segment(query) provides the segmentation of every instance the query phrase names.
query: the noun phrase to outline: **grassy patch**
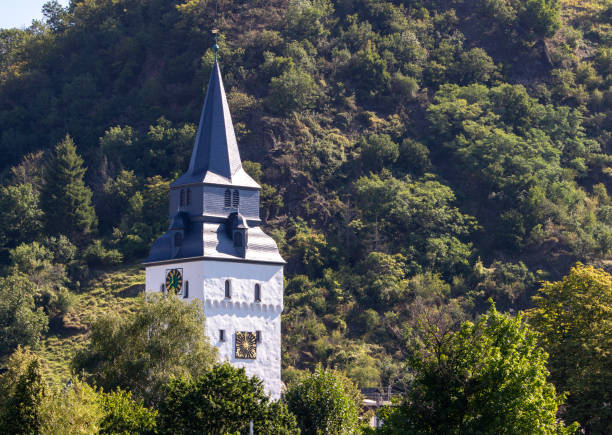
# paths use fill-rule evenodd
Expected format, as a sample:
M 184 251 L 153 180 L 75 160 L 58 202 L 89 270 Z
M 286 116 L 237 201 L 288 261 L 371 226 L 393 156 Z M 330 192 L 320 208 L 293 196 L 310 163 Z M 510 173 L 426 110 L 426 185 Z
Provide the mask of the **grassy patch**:
M 111 312 L 127 313 L 133 310 L 135 305 L 135 297 L 144 290 L 145 277 L 144 270 L 141 265 L 133 265 L 102 273 L 91 281 L 88 289 L 77 295 L 72 311 L 65 316 L 63 325 L 51 327 L 48 333 L 42 340 L 37 352 L 45 360 L 49 377 L 56 382 L 64 382 L 70 378 L 70 363 L 75 352 L 87 344 L 89 337 L 88 324 L 98 316 Z

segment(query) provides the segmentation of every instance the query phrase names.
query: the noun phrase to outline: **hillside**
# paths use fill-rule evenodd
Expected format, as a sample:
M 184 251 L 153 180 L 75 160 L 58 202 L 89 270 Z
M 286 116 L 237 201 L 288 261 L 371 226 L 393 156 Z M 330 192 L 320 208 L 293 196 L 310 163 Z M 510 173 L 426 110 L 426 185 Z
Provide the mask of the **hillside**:
M 612 270 L 612 7 L 611 1 L 503 0 L 289 0 L 217 2 L 205 0 L 72 0 L 68 9 L 50 1 L 43 21 L 24 29 L 0 29 L 0 262 L 3 278 L 20 277 L 51 325 L 38 347 L 58 379 L 67 377 L 70 356 L 87 340 L 87 319 L 110 310 L 128 311 L 143 283 L 142 261 L 152 241 L 167 228 L 168 184 L 186 170 L 213 57 L 213 28 L 219 29 L 220 64 L 245 170 L 262 185 L 262 228 L 278 242 L 286 265 L 283 365 L 286 380 L 320 364 L 342 370 L 361 387 L 401 385 L 411 379 L 405 368 L 405 338 L 422 312 L 439 310 L 456 324 L 482 315 L 493 300 L 500 311 L 514 313 L 533 307 L 531 298 L 544 280 L 559 280 L 578 262 Z

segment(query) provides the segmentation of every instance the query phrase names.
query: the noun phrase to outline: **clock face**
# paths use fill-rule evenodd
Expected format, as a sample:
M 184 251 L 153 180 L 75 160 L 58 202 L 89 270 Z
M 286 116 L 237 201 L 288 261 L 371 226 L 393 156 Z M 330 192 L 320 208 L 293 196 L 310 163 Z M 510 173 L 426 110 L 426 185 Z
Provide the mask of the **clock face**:
M 235 352 L 236 358 L 245 359 L 256 359 L 256 334 L 253 332 L 236 332 L 236 345 Z
M 165 284 L 167 292 L 172 291 L 177 294 L 181 291 L 182 285 L 182 273 L 181 269 L 171 269 L 167 271 Z

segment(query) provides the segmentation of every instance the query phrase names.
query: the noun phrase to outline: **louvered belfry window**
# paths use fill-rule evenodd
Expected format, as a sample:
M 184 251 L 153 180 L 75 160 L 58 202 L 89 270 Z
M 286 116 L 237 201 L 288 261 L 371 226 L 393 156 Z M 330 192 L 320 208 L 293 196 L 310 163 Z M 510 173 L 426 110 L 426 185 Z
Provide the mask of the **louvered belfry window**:
M 191 190 L 188 188 L 186 192 L 186 205 L 190 205 L 191 203 Z
M 238 190 L 234 190 L 233 193 L 232 203 L 232 207 L 237 208 L 238 208 L 240 200 L 239 192 Z
M 224 206 L 227 207 L 231 207 L 231 193 L 230 189 L 226 189 L 224 196 Z
M 181 207 L 185 205 L 185 193 L 184 189 L 181 189 L 180 194 L 180 205 Z

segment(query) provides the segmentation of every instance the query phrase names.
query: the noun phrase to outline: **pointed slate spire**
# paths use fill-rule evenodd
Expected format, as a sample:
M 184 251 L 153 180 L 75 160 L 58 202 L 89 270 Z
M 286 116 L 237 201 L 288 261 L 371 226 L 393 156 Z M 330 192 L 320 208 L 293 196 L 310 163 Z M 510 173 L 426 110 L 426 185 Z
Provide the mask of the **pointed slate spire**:
M 173 183 L 173 186 L 192 183 L 229 184 L 239 186 L 259 188 L 259 186 L 242 168 L 240 156 L 218 62 L 215 55 L 215 60 L 209 83 L 190 162 L 187 172 Z

